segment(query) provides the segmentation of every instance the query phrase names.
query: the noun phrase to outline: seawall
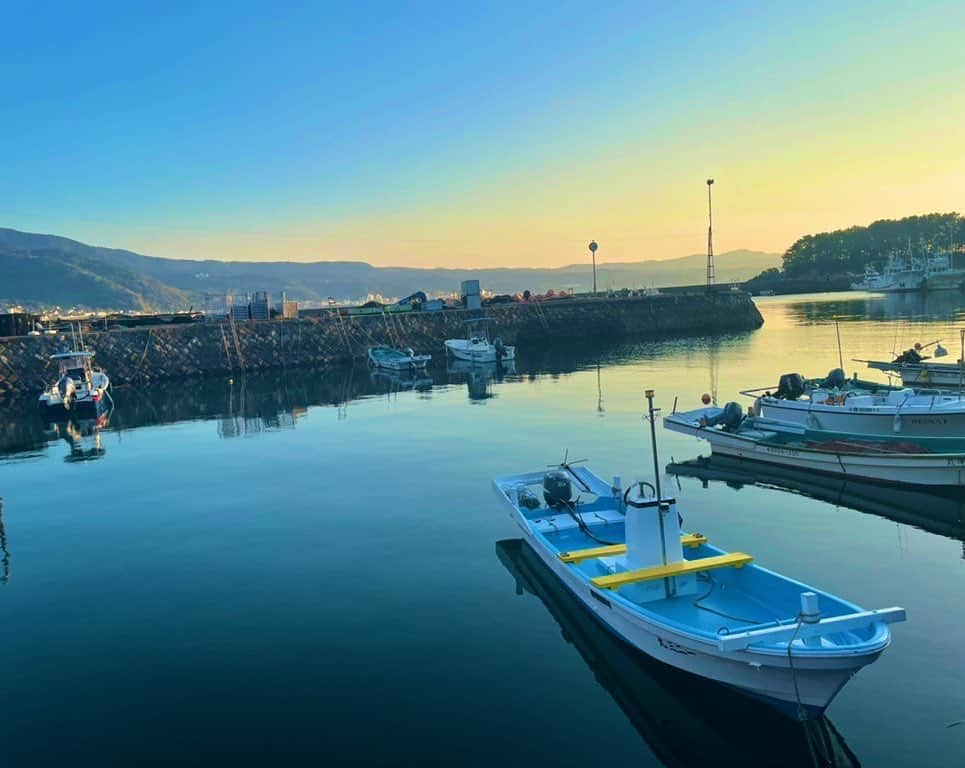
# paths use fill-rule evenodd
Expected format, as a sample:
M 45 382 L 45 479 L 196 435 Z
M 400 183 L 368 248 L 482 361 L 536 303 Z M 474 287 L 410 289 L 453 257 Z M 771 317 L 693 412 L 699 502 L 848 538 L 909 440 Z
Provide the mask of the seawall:
M 95 363 L 107 371 L 113 383 L 120 385 L 149 381 L 291 367 L 332 365 L 363 359 L 372 345 L 409 346 L 420 352 L 442 355 L 444 339 L 465 336 L 465 321 L 483 313 L 463 310 L 344 317 L 333 315 L 282 321 L 256 321 L 234 324 L 225 322 L 88 332 L 85 338 L 87 348 L 96 352 Z M 602 338 L 608 341 L 753 330 L 764 323 L 749 294 L 730 291 L 703 292 L 614 299 L 565 300 L 492 306 L 485 310 L 493 337 L 500 336 L 506 344 L 517 344 L 524 355 L 526 345 Z M 69 337 L 29 336 L 0 338 L 0 399 L 22 392 L 37 392 L 57 375 L 50 356 L 70 343 Z

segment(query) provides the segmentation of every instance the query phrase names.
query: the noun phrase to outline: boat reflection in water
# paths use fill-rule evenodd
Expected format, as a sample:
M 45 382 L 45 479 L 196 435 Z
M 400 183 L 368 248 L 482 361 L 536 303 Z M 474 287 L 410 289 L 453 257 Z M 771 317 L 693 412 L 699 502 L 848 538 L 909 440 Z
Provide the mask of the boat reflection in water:
M 3 520 L 3 500 L 0 496 L 0 584 L 5 584 L 9 581 L 10 573 L 10 556 L 8 548 L 6 533 Z
M 98 418 L 79 419 L 71 418 L 65 421 L 55 423 L 51 426 L 55 433 L 69 445 L 71 451 L 63 458 L 66 463 L 84 462 L 101 459 L 106 453 L 102 440 L 102 430 L 106 429 L 109 424 L 109 413 L 103 413 Z
M 496 542 L 497 556 L 516 581 L 517 595 L 529 592 L 541 600 L 559 624 L 564 638 L 576 647 L 594 673 L 598 682 L 609 692 L 663 764 L 671 768 L 709 764 L 717 766 L 770 766 L 788 768 L 796 766 L 859 766 L 859 761 L 825 715 L 801 722 L 786 717 L 773 708 L 726 687 L 678 670 L 640 653 L 607 630 L 568 591 L 521 538 Z
M 926 531 L 965 542 L 965 499 L 960 488 L 893 486 L 748 461 L 726 455 L 714 455 L 668 464 L 667 472 L 676 477 L 690 477 L 698 479 L 706 488 L 710 482 L 722 482 L 735 489 L 750 485 L 786 490 L 838 506 L 842 506 L 920 528 Z
M 492 382 L 502 382 L 506 375 L 516 374 L 515 361 L 511 360 L 500 362 L 484 362 L 456 360 L 448 363 L 447 370 L 450 382 L 466 381 L 470 400 L 476 402 L 482 402 L 494 397 Z
M 432 390 L 434 383 L 433 379 L 424 369 L 395 371 L 382 368 L 376 368 L 370 372 L 370 379 L 376 394 L 392 395 L 407 391 L 416 391 L 422 396 L 428 395 Z

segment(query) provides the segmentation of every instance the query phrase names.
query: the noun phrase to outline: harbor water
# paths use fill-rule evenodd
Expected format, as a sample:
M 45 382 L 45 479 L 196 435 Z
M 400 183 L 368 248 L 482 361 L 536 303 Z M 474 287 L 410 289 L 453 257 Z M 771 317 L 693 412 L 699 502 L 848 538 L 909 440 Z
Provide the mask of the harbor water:
M 115 389 L 110 421 L 47 428 L 29 399 L 6 407 L 0 432 L 0 752 L 4 766 L 233 765 L 784 765 L 965 766 L 965 500 L 962 493 L 910 492 L 819 477 L 787 478 L 732 465 L 701 473 L 706 444 L 658 428 L 663 487 L 674 489 L 687 530 L 702 532 L 723 549 L 749 552 L 756 562 L 870 608 L 903 606 L 909 620 L 893 627 L 893 646 L 846 686 L 820 722 L 802 725 L 727 689 L 674 671 L 635 653 L 606 633 L 540 571 L 490 490 L 490 478 L 582 458 L 600 476 L 651 479 L 653 465 L 643 392 L 652 387 L 662 409 L 698 407 L 701 395 L 748 404 L 738 390 L 775 384 L 783 372 L 823 376 L 843 358 L 847 372 L 886 380 L 850 358 L 887 358 L 894 351 L 941 338 L 955 360 L 964 319 L 961 295 L 816 295 L 759 299 L 765 326 L 755 332 L 631 344 L 519 348 L 514 371 L 443 364 L 441 349 L 426 374 L 413 380 L 358 369 L 306 370 Z

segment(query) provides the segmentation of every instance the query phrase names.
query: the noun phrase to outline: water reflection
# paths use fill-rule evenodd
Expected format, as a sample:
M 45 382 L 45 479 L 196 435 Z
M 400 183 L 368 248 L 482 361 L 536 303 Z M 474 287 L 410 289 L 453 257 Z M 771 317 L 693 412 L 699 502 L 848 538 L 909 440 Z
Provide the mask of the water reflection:
M 493 382 L 502 382 L 507 375 L 512 375 L 516 373 L 515 361 L 511 360 L 500 363 L 455 360 L 447 363 L 447 375 L 450 383 L 460 383 L 464 381 L 467 385 L 469 400 L 475 402 L 482 402 L 495 396 L 493 389 Z
M 102 458 L 106 452 L 102 442 L 101 432 L 108 426 L 110 414 L 106 412 L 96 419 L 69 419 L 54 426 L 60 436 L 70 447 L 70 451 L 63 461 L 69 463 L 90 461 Z
M 8 548 L 7 538 L 3 520 L 3 500 L 0 496 L 0 584 L 5 584 L 9 581 L 10 573 L 10 556 Z
M 920 320 L 950 321 L 965 320 L 965 294 L 959 291 L 938 291 L 930 292 L 889 293 L 885 294 L 847 293 L 838 295 L 817 297 L 812 296 L 786 300 L 788 316 L 800 324 L 808 324 L 826 322 L 833 320 Z
M 496 545 L 497 556 L 516 581 L 516 594 L 528 592 L 538 597 L 558 622 L 564 639 L 575 646 L 601 684 L 611 695 L 665 767 L 706 765 L 735 766 L 859 766 L 859 761 L 826 716 L 802 724 L 784 716 L 767 705 L 726 688 L 658 662 L 632 648 L 601 626 L 552 574 L 529 545 L 520 539 L 499 541 Z
M 460 362 L 441 364 L 419 372 L 391 372 L 351 366 L 320 369 L 302 369 L 260 372 L 241 376 L 152 382 L 148 391 L 130 387 L 115 387 L 109 430 L 115 432 L 149 426 L 197 420 L 215 420 L 218 434 L 227 439 L 293 429 L 311 407 L 335 407 L 338 420 L 349 418 L 351 403 L 367 398 L 411 392 L 426 400 L 437 387 L 466 386 L 471 404 L 483 402 L 495 396 L 494 386 L 505 382 L 534 381 L 545 375 L 557 377 L 595 366 L 600 380 L 600 366 L 654 355 L 653 349 L 637 345 L 620 345 L 535 349 L 523 367 L 512 361 L 501 365 Z M 88 460 L 106 455 L 100 432 L 109 429 L 106 422 L 94 425 L 74 421 L 61 424 L 47 424 L 39 416 L 34 398 L 26 396 L 4 403 L 5 418 L 0 419 L 0 458 L 20 460 L 39 457 L 53 444 L 62 439 L 72 446 L 68 461 Z M 597 410 L 602 409 L 602 390 L 596 401 Z
M 965 542 L 965 499 L 958 488 L 911 488 L 837 477 L 807 471 L 758 463 L 721 454 L 668 464 L 667 472 L 677 478 L 696 478 L 706 488 L 715 491 L 721 484 L 737 490 L 749 485 L 784 490 L 913 526 L 923 530 Z

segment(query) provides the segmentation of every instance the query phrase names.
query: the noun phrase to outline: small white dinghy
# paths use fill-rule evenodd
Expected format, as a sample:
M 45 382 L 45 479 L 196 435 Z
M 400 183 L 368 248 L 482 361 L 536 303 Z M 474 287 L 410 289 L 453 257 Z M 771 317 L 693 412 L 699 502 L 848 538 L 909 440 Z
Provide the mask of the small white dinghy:
M 488 328 L 488 318 L 477 318 L 466 322 L 467 328 L 467 337 L 463 339 L 449 339 L 444 342 L 446 350 L 456 359 L 470 362 L 493 363 L 501 363 L 515 360 L 515 347 L 504 345 L 501 339 L 490 340 Z
M 377 346 L 368 348 L 368 357 L 372 365 L 376 367 L 396 371 L 424 369 L 431 359 L 431 355 L 416 355 L 412 349 L 408 348 L 404 351 L 384 346 Z
M 655 487 L 643 482 L 623 489 L 617 477 L 609 484 L 586 469 L 564 462 L 558 469 L 494 478 L 494 489 L 531 546 L 558 579 L 606 627 L 638 650 L 673 666 L 765 700 L 781 710 L 798 716 L 821 713 L 856 672 L 876 660 L 892 641 L 887 624 L 906 619 L 902 608 L 867 611 L 842 599 L 756 565 L 749 554 L 724 551 L 711 545 L 705 535 L 681 532 L 675 499 L 661 496 L 657 474 Z

